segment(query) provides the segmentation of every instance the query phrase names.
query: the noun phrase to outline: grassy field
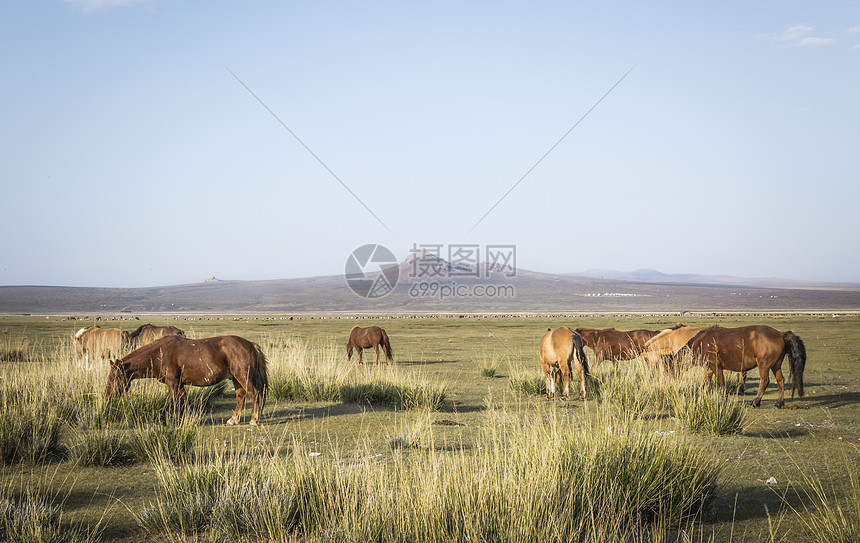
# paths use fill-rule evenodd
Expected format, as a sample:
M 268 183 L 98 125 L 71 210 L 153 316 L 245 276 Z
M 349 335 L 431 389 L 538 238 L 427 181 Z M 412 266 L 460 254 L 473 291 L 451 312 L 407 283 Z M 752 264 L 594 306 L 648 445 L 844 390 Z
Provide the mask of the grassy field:
M 268 355 L 273 386 L 260 429 L 248 429 L 249 404 L 238 427 L 223 426 L 235 403 L 230 386 L 192 392 L 193 413 L 180 424 L 165 410 L 166 389 L 162 385 L 135 383 L 123 406 L 105 406 L 101 398 L 108 366 L 83 369 L 72 356 L 71 338 L 76 330 L 95 323 L 56 317 L 0 317 L 0 385 L 5 441 L 22 443 L 30 427 L 18 428 L 29 409 L 36 427 L 56 421 L 43 448 L 3 460 L 0 483 L 7 532 L 25 503 L 36 503 L 28 518 L 41 515 L 60 527 L 61 538 L 27 536 L 22 539 L 128 541 L 269 539 L 280 540 L 438 540 L 489 541 L 554 540 L 613 541 L 621 534 L 633 541 L 814 541 L 839 541 L 829 528 L 856 542 L 860 528 L 860 346 L 860 316 L 827 314 L 787 315 L 495 317 L 420 316 L 349 318 L 331 314 L 311 316 L 151 316 L 98 323 L 131 331 L 143 322 L 177 325 L 194 338 L 235 333 L 260 344 Z M 698 326 L 764 324 L 797 333 L 807 344 L 806 398 L 786 398 L 786 410 L 773 409 L 777 391 L 772 380 L 760 409 L 740 408 L 738 427 L 724 434 L 692 429 L 680 410 L 690 410 L 689 393 L 701 379 L 695 368 L 677 382 L 666 381 L 636 360 L 595 368 L 588 401 L 549 401 L 516 385 L 538 380 L 537 345 L 548 326 L 662 329 L 679 321 Z M 397 364 L 378 368 L 347 363 L 343 346 L 351 326 L 382 325 L 390 336 Z M 402 402 L 369 400 L 361 391 L 387 387 Z M 759 383 L 754 371 L 740 400 L 748 405 Z M 652 504 L 643 486 L 628 482 L 649 481 L 659 489 Z

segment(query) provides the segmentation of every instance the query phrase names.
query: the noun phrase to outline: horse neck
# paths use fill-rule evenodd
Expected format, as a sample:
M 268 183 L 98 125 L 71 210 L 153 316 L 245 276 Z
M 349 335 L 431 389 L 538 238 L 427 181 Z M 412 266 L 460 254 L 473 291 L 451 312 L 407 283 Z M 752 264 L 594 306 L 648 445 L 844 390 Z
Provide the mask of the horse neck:
M 153 348 L 149 349 L 144 347 L 133 352 L 122 359 L 123 363 L 128 365 L 127 374 L 130 379 L 154 377 L 160 375 L 161 361 L 163 355 L 161 348 Z

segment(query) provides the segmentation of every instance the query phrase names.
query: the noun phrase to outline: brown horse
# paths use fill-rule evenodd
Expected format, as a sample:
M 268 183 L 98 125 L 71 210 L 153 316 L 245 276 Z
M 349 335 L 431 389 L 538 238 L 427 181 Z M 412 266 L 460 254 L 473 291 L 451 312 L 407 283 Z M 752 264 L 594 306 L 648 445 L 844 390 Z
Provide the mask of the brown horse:
M 87 368 L 91 368 L 90 359 L 107 359 L 122 356 L 132 348 L 132 341 L 129 333 L 119 329 L 103 329 L 97 325 L 89 328 L 82 328 L 74 335 L 73 342 L 75 353 L 78 358 L 84 358 Z
M 186 337 L 184 331 L 174 326 L 168 326 L 160 327 L 145 323 L 129 334 L 134 343 L 134 347 L 139 348 L 165 336 L 172 335 L 184 338 Z
M 778 388 L 778 399 L 775 406 L 781 409 L 784 405 L 783 386 L 784 382 L 781 366 L 787 353 L 789 357 L 792 386 L 792 398 L 796 389 L 800 397 L 804 397 L 803 376 L 806 360 L 806 350 L 803 341 L 791 331 L 780 332 L 771 327 L 758 325 L 733 328 L 725 328 L 716 326 L 702 330 L 686 343 L 685 347 L 707 364 L 705 378 L 707 382 L 716 373 L 718 385 L 725 388 L 723 370 L 742 372 L 758 367 L 760 378 L 760 386 L 751 406 L 759 408 L 763 394 L 769 383 L 769 372 L 773 372 Z
M 619 331 L 614 328 L 599 329 L 587 328 L 577 328 L 576 332 L 582 337 L 583 344 L 594 351 L 596 360 L 595 367 L 599 366 L 604 360 L 611 360 L 617 369 L 617 361 L 632 359 L 640 353 L 648 340 L 657 335 L 659 331 L 640 329 L 628 331 Z
M 588 362 L 583 347 L 583 342 L 580 334 L 567 327 L 559 327 L 554 330 L 549 329 L 540 342 L 539 351 L 539 357 L 545 378 L 547 398 L 551 398 L 556 393 L 556 384 L 561 390 L 561 399 L 567 399 L 569 392 L 569 384 L 574 362 L 580 383 L 580 399 L 586 399 L 585 379 L 589 374 Z
M 386 359 L 386 365 L 393 360 L 393 355 L 389 339 L 385 330 L 377 326 L 373 326 L 362 328 L 358 326 L 354 326 L 350 332 L 346 348 L 348 360 L 351 360 L 354 347 L 358 350 L 359 358 L 359 364 L 363 364 L 363 349 L 373 347 L 376 353 L 376 365 L 379 365 L 379 346 L 382 346 Z
M 121 359 L 112 361 L 105 392 L 106 400 L 127 390 L 134 379 L 154 378 L 168 386 L 176 406 L 187 403 L 184 385 L 205 386 L 213 385 L 230 378 L 235 386 L 237 403 L 234 413 L 226 424 L 233 425 L 238 423 L 247 393 L 254 405 L 250 425 L 257 425 L 263 408 L 268 388 L 267 361 L 259 346 L 238 336 L 222 336 L 196 340 L 172 336 L 167 336 L 134 351 Z

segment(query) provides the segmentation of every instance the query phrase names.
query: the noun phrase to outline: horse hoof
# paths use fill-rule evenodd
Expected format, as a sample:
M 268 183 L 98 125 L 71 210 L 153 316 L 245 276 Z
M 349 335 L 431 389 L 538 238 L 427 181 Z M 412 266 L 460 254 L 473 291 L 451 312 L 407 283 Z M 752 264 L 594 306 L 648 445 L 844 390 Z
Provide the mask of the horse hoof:
M 254 427 L 255 427 L 259 424 L 257 422 L 252 420 L 251 422 L 250 420 L 249 426 Z
M 232 419 L 229 419 L 226 424 L 229 426 L 235 425 L 238 423 Z
M 778 401 L 775 403 L 775 407 L 778 409 L 783 409 L 784 407 L 784 401 Z

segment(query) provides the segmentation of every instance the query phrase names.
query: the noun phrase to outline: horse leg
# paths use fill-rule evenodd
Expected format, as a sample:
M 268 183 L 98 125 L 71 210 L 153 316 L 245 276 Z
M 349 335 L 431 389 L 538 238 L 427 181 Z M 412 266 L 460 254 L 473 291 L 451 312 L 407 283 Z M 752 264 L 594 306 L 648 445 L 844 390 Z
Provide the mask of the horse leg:
M 546 391 L 546 396 L 548 400 L 554 395 L 555 386 L 555 374 L 553 369 L 549 368 L 545 368 L 544 371 Z
M 247 392 L 241 385 L 238 380 L 234 376 L 233 382 L 236 393 L 237 404 L 232 417 L 228 420 L 227 425 L 234 425 L 238 424 L 244 404 Z
M 714 375 L 715 371 L 710 364 L 705 368 L 704 377 L 704 383 L 706 386 L 710 385 L 711 381 L 711 379 Z
M 738 394 L 743 395 L 745 390 L 745 382 L 747 374 L 747 371 L 741 371 L 740 373 L 739 371 L 740 379 L 740 384 L 738 390 Z
M 727 394 L 727 389 L 725 384 L 725 380 L 724 371 L 722 364 L 717 361 L 716 366 L 716 377 L 717 383 L 724 393 Z
M 376 355 L 376 360 L 375 365 L 379 365 L 379 344 L 374 345 L 374 347 Z
M 181 412 L 187 411 L 187 395 L 181 380 L 178 378 L 170 379 L 165 381 L 170 391 L 174 405 L 174 415 L 178 417 Z
M 582 364 L 577 361 L 576 367 L 580 385 L 580 400 L 585 400 L 586 396 L 585 379 L 586 379 L 584 370 Z
M 250 426 L 257 426 L 259 419 L 261 409 L 260 402 L 261 396 L 258 390 L 255 389 L 248 392 L 252 402 L 252 415 L 251 419 L 249 423 Z
M 357 347 L 358 352 L 359 356 L 359 364 L 362 365 L 363 365 L 363 350 L 361 347 Z
M 562 389 L 561 400 L 567 400 L 569 395 L 569 388 L 570 378 L 571 374 L 569 366 L 562 366 L 560 370 L 561 384 Z
M 763 366 L 759 366 L 760 381 L 760 385 L 756 396 L 753 401 L 751 405 L 756 408 L 760 406 L 763 394 L 769 383 L 769 370 Z
M 784 387 L 784 380 L 782 372 L 780 367 L 773 370 L 774 376 L 776 380 L 778 388 L 778 399 L 775 406 L 780 409 L 784 407 L 784 399 L 783 395 Z

